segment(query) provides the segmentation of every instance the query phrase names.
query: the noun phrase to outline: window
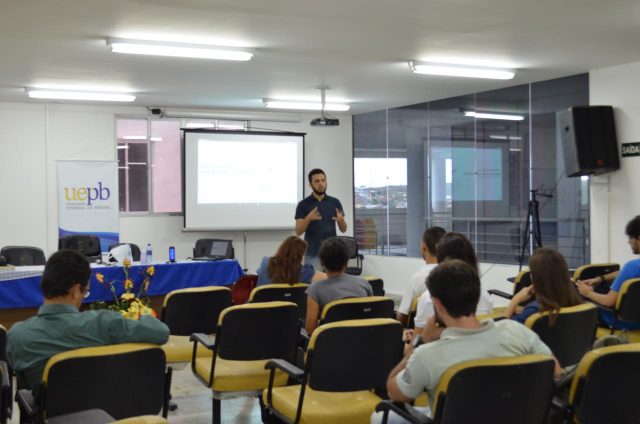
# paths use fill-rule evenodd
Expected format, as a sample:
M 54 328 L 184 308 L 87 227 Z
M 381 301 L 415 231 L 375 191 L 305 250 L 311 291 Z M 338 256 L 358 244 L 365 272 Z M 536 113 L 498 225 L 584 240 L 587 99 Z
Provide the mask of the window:
M 539 202 L 540 224 L 543 245 L 556 248 L 564 254 L 571 267 L 589 262 L 588 241 L 588 181 L 565 177 L 562 145 L 557 132 L 556 113 L 572 106 L 588 105 L 588 75 L 584 74 L 543 82 L 523 85 L 353 116 L 355 230 L 361 249 L 373 254 L 420 256 L 420 240 L 424 228 L 435 225 L 466 234 L 475 245 L 480 261 L 499 263 L 519 263 L 521 246 L 526 241 L 523 234 L 532 196 Z M 469 117 L 467 111 L 488 112 L 499 115 L 510 115 L 508 120 Z M 532 246 L 529 242 L 523 260 L 525 265 Z
M 173 119 L 127 118 L 116 118 L 116 140 L 119 175 L 119 196 L 121 212 L 150 213 L 182 213 L 181 128 L 205 128 L 246 131 L 248 126 L 247 121 L 219 120 L 187 120 Z

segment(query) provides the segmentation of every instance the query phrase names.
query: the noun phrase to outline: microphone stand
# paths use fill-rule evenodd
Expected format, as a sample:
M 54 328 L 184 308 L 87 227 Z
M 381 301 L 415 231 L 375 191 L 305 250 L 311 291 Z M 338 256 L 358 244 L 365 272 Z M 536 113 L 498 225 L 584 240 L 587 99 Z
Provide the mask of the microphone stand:
M 521 271 L 524 262 L 525 252 L 531 240 L 532 246 L 531 251 L 543 246 L 542 243 L 539 213 L 539 203 L 537 199 L 538 196 L 549 198 L 554 197 L 550 194 L 542 193 L 537 189 L 530 190 L 531 195 L 528 204 L 528 211 L 521 244 L 519 267 L 519 271 Z

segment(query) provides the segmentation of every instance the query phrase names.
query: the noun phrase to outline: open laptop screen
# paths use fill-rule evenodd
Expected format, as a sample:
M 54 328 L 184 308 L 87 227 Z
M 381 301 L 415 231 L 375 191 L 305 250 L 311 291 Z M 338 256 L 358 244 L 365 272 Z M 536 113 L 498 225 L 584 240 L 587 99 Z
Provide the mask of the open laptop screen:
M 211 246 L 209 254 L 211 256 L 219 256 L 228 257 L 229 246 L 230 242 L 226 241 L 213 241 L 211 245 Z

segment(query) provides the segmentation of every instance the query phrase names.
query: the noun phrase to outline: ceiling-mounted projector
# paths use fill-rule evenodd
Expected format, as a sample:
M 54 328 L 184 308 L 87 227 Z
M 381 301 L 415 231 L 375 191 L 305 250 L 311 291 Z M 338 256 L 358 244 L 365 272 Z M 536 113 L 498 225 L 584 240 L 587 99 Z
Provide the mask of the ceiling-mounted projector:
M 310 121 L 310 126 L 319 126 L 323 127 L 334 126 L 338 126 L 340 120 L 325 112 L 325 104 L 326 106 L 325 97 L 325 92 L 329 87 L 325 86 L 321 86 L 317 88 L 319 88 L 321 93 L 321 116 Z
M 311 119 L 310 125 L 313 126 L 338 126 L 339 124 L 339 119 L 333 118 L 324 117 L 320 117 L 312 120 Z

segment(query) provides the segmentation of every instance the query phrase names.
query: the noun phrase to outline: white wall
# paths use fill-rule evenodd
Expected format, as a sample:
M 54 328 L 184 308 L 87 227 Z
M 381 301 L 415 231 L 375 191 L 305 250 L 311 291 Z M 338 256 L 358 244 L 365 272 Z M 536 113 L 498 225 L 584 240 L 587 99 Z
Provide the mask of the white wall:
M 591 254 L 592 262 L 614 261 L 622 264 L 633 257 L 624 232 L 626 224 L 629 220 L 640 213 L 640 157 L 621 158 L 621 169 L 615 173 L 593 178 L 591 185 Z M 600 69 L 590 72 L 590 105 L 609 105 L 614 106 L 618 143 L 640 142 L 640 62 Z
M 372 275 L 377 276 L 383 279 L 386 293 L 397 295 L 402 295 L 408 283 L 410 276 L 422 267 L 425 262 L 419 258 L 412 258 L 374 255 L 366 255 L 363 264 L 363 275 Z M 513 284 L 507 281 L 507 277 L 512 277 L 516 275 L 519 268 L 515 265 L 489 264 L 481 263 L 480 267 L 482 287 L 485 291 L 491 289 L 498 289 L 512 294 L 513 288 Z M 496 296 L 492 296 L 494 307 L 506 306 L 509 300 Z
M 0 198 L 0 245 L 29 245 L 41 247 L 48 255 L 56 250 L 58 221 L 57 214 L 56 160 L 116 160 L 115 135 L 115 115 L 145 116 L 148 112 L 143 108 L 120 106 L 99 106 L 27 103 L 0 103 L 0 180 L 2 187 Z M 272 254 L 282 239 L 293 233 L 294 214 L 291 210 L 292 231 L 269 231 L 214 233 L 182 232 L 183 216 L 120 216 L 120 239 L 143 245 L 152 242 L 155 260 L 166 259 L 169 245 L 175 245 L 178 259 L 191 256 L 191 250 L 197 238 L 217 236 L 233 239 L 237 257 L 244 266 L 254 271 L 262 256 Z M 300 123 L 261 122 L 257 126 L 307 133 L 305 147 L 305 169 L 319 167 L 324 169 L 328 178 L 328 193 L 340 199 L 344 207 L 351 235 L 353 228 L 352 134 L 350 117 L 344 116 L 339 127 L 321 128 L 309 126 L 309 122 L 315 115 L 305 114 Z

